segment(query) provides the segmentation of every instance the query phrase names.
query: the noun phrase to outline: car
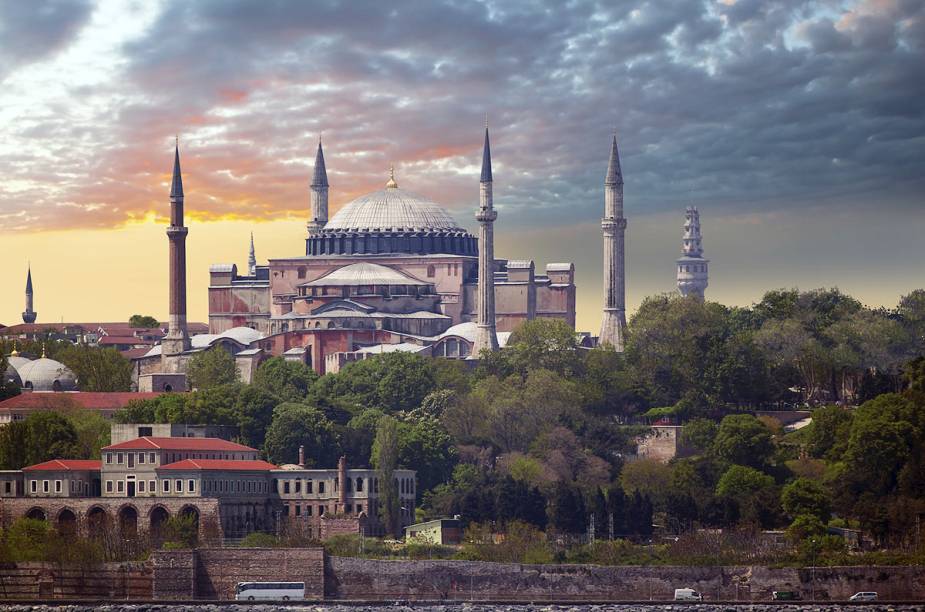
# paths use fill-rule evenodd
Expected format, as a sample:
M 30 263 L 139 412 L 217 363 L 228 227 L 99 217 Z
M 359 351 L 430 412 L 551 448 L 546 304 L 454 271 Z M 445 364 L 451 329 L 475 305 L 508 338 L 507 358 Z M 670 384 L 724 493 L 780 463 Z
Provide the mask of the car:
M 703 601 L 703 595 L 691 588 L 682 588 L 674 590 L 674 601 Z
M 772 600 L 777 601 L 789 601 L 800 600 L 801 596 L 799 592 L 795 591 L 788 591 L 783 590 L 779 591 L 772 591 Z
M 851 601 L 876 601 L 878 598 L 878 592 L 871 592 L 858 592 L 853 595 L 848 599 Z

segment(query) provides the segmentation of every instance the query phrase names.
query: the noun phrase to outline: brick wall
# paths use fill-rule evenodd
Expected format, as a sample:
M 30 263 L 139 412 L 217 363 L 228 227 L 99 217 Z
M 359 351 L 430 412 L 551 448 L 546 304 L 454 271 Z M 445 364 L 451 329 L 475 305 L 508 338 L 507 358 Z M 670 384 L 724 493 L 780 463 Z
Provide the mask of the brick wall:
M 152 568 L 144 563 L 106 563 L 81 567 L 71 567 L 35 562 L 4 564 L 0 571 L 0 599 L 65 599 L 88 598 L 125 599 L 149 599 L 152 595 Z

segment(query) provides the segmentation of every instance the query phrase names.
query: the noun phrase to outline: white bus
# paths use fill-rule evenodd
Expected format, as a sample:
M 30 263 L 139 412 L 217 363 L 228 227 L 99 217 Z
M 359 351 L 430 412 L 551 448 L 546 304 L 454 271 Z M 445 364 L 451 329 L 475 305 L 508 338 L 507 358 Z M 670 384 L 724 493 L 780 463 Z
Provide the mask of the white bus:
M 262 599 L 271 600 L 291 600 L 304 599 L 305 591 L 305 586 L 304 582 L 241 582 L 236 585 L 235 594 L 235 600 L 258 600 Z

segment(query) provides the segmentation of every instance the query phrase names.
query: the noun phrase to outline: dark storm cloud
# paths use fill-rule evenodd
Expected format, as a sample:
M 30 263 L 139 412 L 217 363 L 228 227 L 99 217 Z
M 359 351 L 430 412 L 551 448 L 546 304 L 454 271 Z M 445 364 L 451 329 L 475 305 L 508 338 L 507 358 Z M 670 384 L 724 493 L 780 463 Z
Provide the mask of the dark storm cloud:
M 34 0 L 20 1 L 10 0 L 0 3 L 0 83 L 8 72 L 19 66 L 33 62 L 53 54 L 62 48 L 74 35 L 86 21 L 92 12 L 90 0 Z
M 162 206 L 162 183 L 170 162 L 162 150 L 170 134 L 183 134 L 185 166 L 200 215 L 264 216 L 305 211 L 314 141 L 323 130 L 335 204 L 382 185 L 389 162 L 399 167 L 399 183 L 445 202 L 465 221 L 477 193 L 477 173 L 460 173 L 459 167 L 477 167 L 481 125 L 487 111 L 492 126 L 497 200 L 504 214 L 524 225 L 593 221 L 600 216 L 603 178 L 610 133 L 616 127 L 621 141 L 629 212 L 674 210 L 690 200 L 712 204 L 714 211 L 784 210 L 821 202 L 847 207 L 875 198 L 887 208 L 921 204 L 925 167 L 925 4 L 912 0 L 865 0 L 845 4 L 805 0 L 610 2 L 302 2 L 225 0 L 171 1 L 144 35 L 125 45 L 124 89 L 134 92 L 113 106 L 110 145 L 100 143 L 93 160 L 63 166 L 75 177 L 83 170 L 98 180 L 69 179 L 68 196 L 77 204 L 109 201 L 117 193 L 120 206 L 55 214 L 70 224 L 109 223 Z M 50 132 L 64 135 L 75 129 L 63 120 Z

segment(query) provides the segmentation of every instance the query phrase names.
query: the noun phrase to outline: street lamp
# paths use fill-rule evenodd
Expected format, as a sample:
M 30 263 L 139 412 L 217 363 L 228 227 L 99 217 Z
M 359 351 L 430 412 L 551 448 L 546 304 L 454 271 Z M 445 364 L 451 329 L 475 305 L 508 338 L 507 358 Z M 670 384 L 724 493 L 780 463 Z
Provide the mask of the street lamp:
M 811 566 L 811 600 L 814 601 L 815 599 L 815 575 L 816 553 L 816 545 L 817 541 L 814 537 L 811 540 L 812 565 Z

